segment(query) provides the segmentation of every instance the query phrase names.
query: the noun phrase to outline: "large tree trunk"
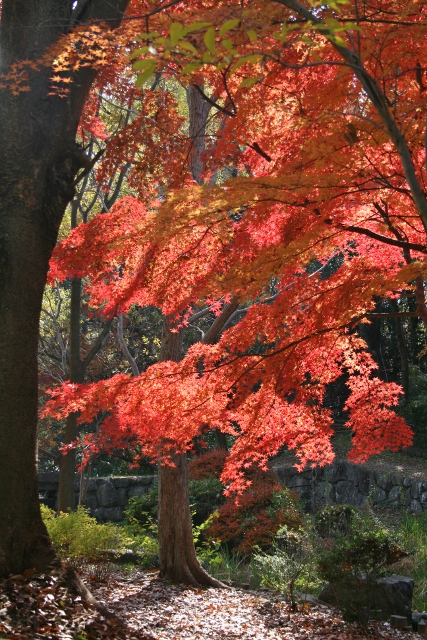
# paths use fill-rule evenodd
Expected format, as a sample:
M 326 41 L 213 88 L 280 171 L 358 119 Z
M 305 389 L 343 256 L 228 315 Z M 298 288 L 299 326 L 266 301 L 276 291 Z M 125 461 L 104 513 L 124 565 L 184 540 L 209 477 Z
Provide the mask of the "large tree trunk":
M 176 454 L 170 462 L 175 466 L 159 463 L 159 503 L 158 520 L 160 571 L 161 576 L 169 580 L 195 585 L 223 586 L 206 573 L 197 560 L 192 533 L 192 527 L 188 493 L 188 463 L 186 454 Z M 207 117 L 210 109 L 209 105 L 191 85 L 187 90 L 187 100 L 189 108 L 189 136 L 191 141 L 190 160 L 190 170 L 196 182 L 202 183 L 203 160 L 201 156 L 205 148 L 205 130 Z M 160 361 L 171 360 L 177 362 L 182 358 L 182 330 L 177 333 L 172 333 L 170 318 L 164 318 Z
M 73 196 L 75 175 L 87 160 L 74 140 L 82 108 L 95 75 L 92 70 L 84 69 L 76 75 L 67 99 L 48 95 L 51 89 L 51 69 L 31 73 L 29 80 L 30 91 L 14 96 L 6 89 L 0 91 L 0 324 L 0 461 L 0 576 L 21 572 L 27 568 L 47 570 L 55 555 L 40 516 L 36 467 L 36 440 L 38 401 L 37 390 L 37 355 L 39 318 L 49 259 L 56 242 L 58 230 L 66 207 Z M 2 0 L 0 55 L 1 72 L 6 74 L 11 64 L 21 59 L 37 60 L 62 34 L 70 24 L 72 3 L 67 0 Z M 85 17 L 120 18 L 128 0 L 93 0 Z

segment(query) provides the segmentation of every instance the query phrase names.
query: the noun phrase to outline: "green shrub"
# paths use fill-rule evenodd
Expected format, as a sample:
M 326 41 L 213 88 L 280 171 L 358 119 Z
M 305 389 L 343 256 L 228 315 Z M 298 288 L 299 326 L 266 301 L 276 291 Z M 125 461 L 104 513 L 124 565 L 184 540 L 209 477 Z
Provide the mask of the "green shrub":
M 224 488 L 221 482 L 214 477 L 211 476 L 204 479 L 196 480 L 190 480 L 188 484 L 189 490 L 189 500 L 193 516 L 193 521 L 195 525 L 200 525 L 223 503 L 225 498 L 223 494 Z
M 407 555 L 396 542 L 397 538 L 381 525 L 378 520 L 368 514 L 362 514 L 355 511 L 346 522 L 345 530 L 336 527 L 332 529 L 333 534 L 331 538 L 323 540 L 323 546 L 318 555 L 318 568 L 319 576 L 324 580 L 333 584 L 337 600 L 337 605 L 342 611 L 346 620 L 367 623 L 367 613 L 371 608 L 372 599 L 376 580 L 387 573 L 388 567 Z
M 127 523 L 137 529 L 145 529 L 151 526 L 155 522 L 157 521 L 158 499 L 158 492 L 157 487 L 152 487 L 148 492 L 141 496 L 135 496 L 129 499 L 127 508 L 124 512 Z
M 417 516 L 411 514 L 407 514 L 399 528 L 399 532 L 402 545 L 410 552 L 410 556 L 401 563 L 398 569 L 399 574 L 406 575 L 414 579 L 413 607 L 419 611 L 423 611 L 427 609 L 427 513 L 424 512 Z
M 110 550 L 120 551 L 125 550 L 130 541 L 123 534 L 118 527 L 111 524 L 99 524 L 95 518 L 90 517 L 88 513 L 83 507 L 79 507 L 75 512 L 62 513 L 58 516 L 48 507 L 41 505 L 42 516 L 53 544 L 61 556 L 74 559 L 83 559 L 90 562 L 102 559 L 104 552 Z
M 296 609 L 296 599 L 295 588 L 300 588 L 313 581 L 314 567 L 314 559 L 312 537 L 310 528 L 290 529 L 286 526 L 282 526 L 278 531 L 275 537 L 272 552 L 268 554 L 256 554 L 253 559 L 258 567 L 262 586 L 287 592 L 290 598 L 292 611 Z
M 333 505 L 328 505 L 321 510 L 315 515 L 314 522 L 315 532 L 322 537 L 332 537 L 344 534 L 351 529 L 352 524 L 357 513 L 357 509 L 350 505 L 337 504 Z
M 426 416 L 427 410 L 427 376 L 417 365 L 410 365 L 409 370 L 409 383 L 410 393 L 408 402 L 401 408 L 399 412 L 405 419 L 412 428 L 414 432 L 413 446 L 423 448 L 427 448 Z
M 249 584 L 255 589 L 261 584 L 261 577 L 257 567 L 252 557 L 244 558 L 240 555 L 235 553 L 231 553 L 228 549 L 223 547 L 218 543 L 211 542 L 211 546 L 204 545 L 202 549 L 197 549 L 197 554 L 200 562 L 210 575 L 221 581 L 231 582 L 236 585 Z

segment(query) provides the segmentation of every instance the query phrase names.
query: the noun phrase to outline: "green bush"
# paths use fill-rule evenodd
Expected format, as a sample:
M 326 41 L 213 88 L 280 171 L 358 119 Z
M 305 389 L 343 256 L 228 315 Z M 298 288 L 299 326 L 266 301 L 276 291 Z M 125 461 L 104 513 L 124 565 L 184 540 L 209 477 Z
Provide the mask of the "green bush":
M 315 532 L 322 537 L 332 537 L 344 534 L 351 529 L 352 524 L 357 513 L 357 509 L 350 505 L 337 504 L 333 505 L 328 505 L 322 509 L 315 515 L 314 522 Z
M 292 611 L 296 609 L 296 599 L 295 588 L 303 589 L 308 583 L 312 583 L 315 571 L 312 533 L 309 526 L 293 529 L 283 526 L 278 531 L 275 537 L 272 552 L 268 554 L 258 554 L 254 555 L 254 561 L 258 568 L 262 586 L 287 592 L 290 598 Z
M 419 367 L 414 365 L 410 365 L 409 372 L 409 385 L 410 393 L 408 402 L 401 408 L 399 412 L 405 419 L 412 428 L 414 432 L 413 446 L 423 448 L 427 448 L 427 433 L 426 426 L 427 404 L 427 375 L 421 371 Z
M 221 482 L 211 475 L 210 477 L 198 480 L 190 480 L 188 484 L 190 505 L 192 511 L 194 525 L 201 525 L 224 501 L 224 494 L 223 496 L 224 487 Z
M 318 572 L 320 577 L 334 586 L 338 606 L 342 611 L 346 620 L 367 623 L 367 613 L 371 608 L 372 599 L 376 580 L 387 573 L 389 566 L 407 555 L 396 542 L 396 537 L 386 529 L 372 515 L 354 512 L 346 522 L 345 530 L 336 527 L 332 529 L 332 536 L 324 541 L 318 555 Z
M 148 492 L 141 496 L 135 496 L 129 499 L 127 508 L 124 512 L 128 525 L 131 525 L 135 530 L 149 528 L 153 523 L 157 521 L 158 499 L 158 492 L 157 487 L 152 487 Z
M 130 541 L 114 524 L 99 524 L 94 518 L 90 517 L 88 513 L 83 507 L 79 507 L 75 512 L 62 513 L 58 516 L 50 509 L 44 505 L 40 505 L 42 516 L 53 544 L 61 556 L 74 559 L 83 559 L 90 562 L 101 560 L 106 550 L 125 551 Z
M 427 609 L 427 512 L 424 512 L 419 515 L 415 516 L 411 514 L 407 514 L 399 528 L 399 532 L 402 544 L 410 552 L 410 556 L 399 566 L 398 570 L 399 574 L 406 575 L 414 579 L 413 607 L 419 611 L 423 611 Z

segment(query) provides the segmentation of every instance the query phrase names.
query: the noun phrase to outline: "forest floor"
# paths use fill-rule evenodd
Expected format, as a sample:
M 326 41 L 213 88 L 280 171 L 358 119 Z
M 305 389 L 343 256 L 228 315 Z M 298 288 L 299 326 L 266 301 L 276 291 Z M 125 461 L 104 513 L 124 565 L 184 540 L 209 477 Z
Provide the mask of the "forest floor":
M 0 583 L 0 637 L 12 640 L 176 640 L 180 639 L 195 640 L 357 640 L 365 639 L 392 640 L 406 640 L 420 638 L 418 633 L 393 631 L 388 623 L 371 622 L 367 630 L 344 621 L 337 610 L 321 603 L 300 605 L 296 613 L 291 612 L 288 601 L 277 594 L 236 589 L 196 589 L 180 585 L 167 584 L 159 579 L 157 571 L 147 572 L 136 568 L 128 571 L 111 568 L 101 573 L 95 568 L 94 574 L 86 571 L 83 578 L 97 599 L 106 606 L 114 617 L 106 619 L 92 608 L 84 606 L 80 599 L 70 595 L 54 576 L 14 576 Z M 400 453 L 387 452 L 371 458 L 365 467 L 382 472 L 427 480 L 427 460 Z M 349 434 L 340 434 L 333 439 L 337 459 L 346 459 L 350 443 Z M 292 453 L 287 452 L 274 460 L 273 466 L 292 464 L 296 461 Z
M 114 570 L 95 583 L 89 574 L 85 576 L 94 594 L 116 617 L 107 620 L 92 609 L 86 609 L 81 602 L 67 594 L 64 588 L 56 585 L 54 580 L 39 576 L 16 576 L 0 584 L 0 637 L 15 640 L 49 639 L 56 640 L 197 640 L 357 640 L 368 639 L 389 640 L 414 640 L 421 637 L 416 633 L 393 630 L 387 623 L 371 622 L 367 631 L 354 624 L 346 623 L 335 609 L 318 603 L 301 605 L 296 613 L 292 613 L 287 602 L 276 595 L 232 589 L 197 589 L 184 586 L 168 584 L 158 579 L 157 573 L 135 569 L 131 571 Z

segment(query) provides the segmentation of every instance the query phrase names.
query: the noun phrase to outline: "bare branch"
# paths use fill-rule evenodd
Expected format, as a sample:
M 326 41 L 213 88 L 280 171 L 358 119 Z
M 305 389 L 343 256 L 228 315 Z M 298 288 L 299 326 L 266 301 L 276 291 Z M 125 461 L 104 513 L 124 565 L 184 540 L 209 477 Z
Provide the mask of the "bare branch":
M 369 319 L 397 318 L 412 317 L 419 317 L 420 315 L 418 311 L 412 312 L 401 312 L 379 313 L 368 313 L 364 316 Z
M 200 86 L 196 84 L 195 84 L 193 85 L 192 85 L 196 90 L 203 98 L 206 101 L 212 106 L 218 110 L 226 115 L 233 117 L 236 115 L 236 114 L 225 107 L 223 107 L 217 103 L 204 93 Z
M 400 240 L 395 240 L 374 232 L 370 230 L 355 226 L 341 224 L 337 226 L 339 226 L 344 230 L 368 236 L 383 243 L 402 248 L 406 250 L 411 250 L 410 249 L 424 253 L 427 253 L 427 246 L 419 244 L 407 242 Z
M 127 359 L 131 367 L 134 376 L 139 376 L 140 372 L 137 364 L 135 360 L 129 351 L 124 338 L 123 327 L 123 314 L 118 315 L 117 334 L 119 343 L 123 353 Z
M 105 340 L 110 332 L 113 319 L 106 321 L 102 331 L 97 338 L 95 342 L 88 353 L 85 357 L 82 362 L 82 369 L 84 372 L 92 360 L 105 343 Z

